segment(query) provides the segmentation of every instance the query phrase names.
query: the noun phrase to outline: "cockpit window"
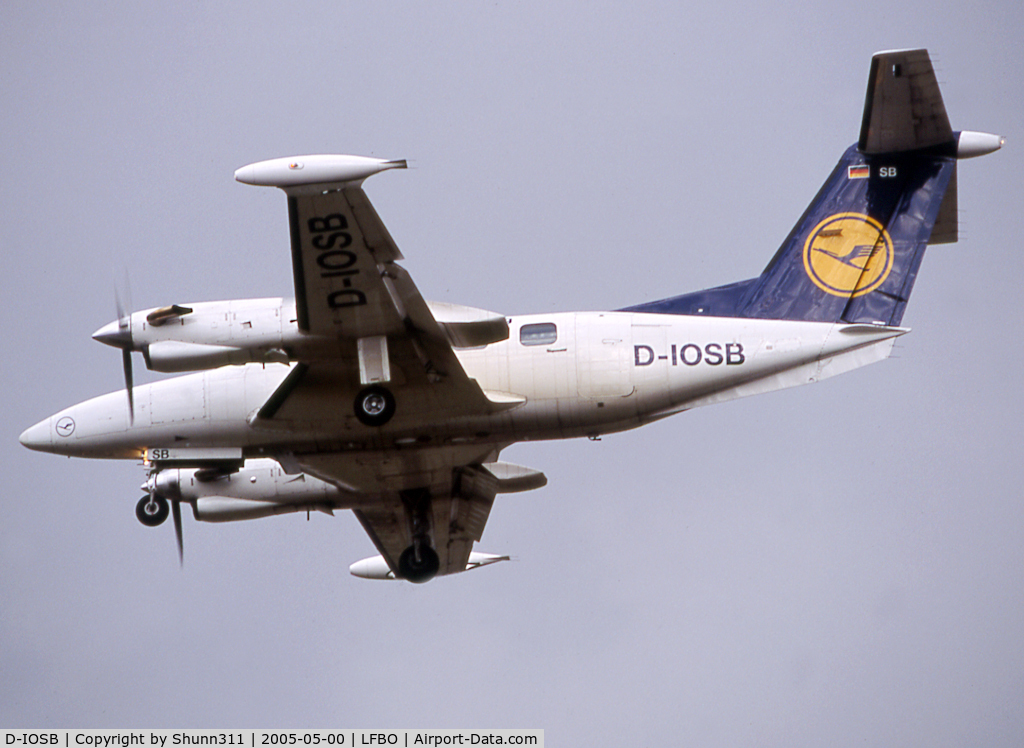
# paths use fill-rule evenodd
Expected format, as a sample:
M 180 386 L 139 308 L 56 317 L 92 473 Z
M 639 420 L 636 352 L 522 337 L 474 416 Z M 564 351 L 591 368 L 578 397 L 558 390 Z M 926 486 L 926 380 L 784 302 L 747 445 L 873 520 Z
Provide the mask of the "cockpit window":
M 520 330 L 520 340 L 521 344 L 526 346 L 547 345 L 555 343 L 557 339 L 557 329 L 555 323 L 536 323 L 522 326 Z

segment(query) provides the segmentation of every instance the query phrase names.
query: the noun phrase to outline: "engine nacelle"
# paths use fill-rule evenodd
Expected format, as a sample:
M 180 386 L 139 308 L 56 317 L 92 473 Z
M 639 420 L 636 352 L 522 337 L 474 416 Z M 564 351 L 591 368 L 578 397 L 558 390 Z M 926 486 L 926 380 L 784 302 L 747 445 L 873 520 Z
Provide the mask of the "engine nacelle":
M 110 323 L 94 333 L 94 339 L 123 350 L 142 352 L 150 370 L 171 373 L 203 370 L 250 363 L 290 363 L 292 353 L 304 356 L 314 355 L 322 341 L 312 336 L 303 336 L 297 329 L 294 303 L 291 299 L 268 298 L 175 305 L 140 311 Z
M 330 514 L 336 509 L 357 506 L 356 497 L 329 483 L 305 474 L 289 475 L 273 459 L 252 459 L 236 472 L 221 472 L 214 468 L 163 468 L 141 487 L 147 492 L 152 491 L 164 498 L 192 504 L 196 520 L 212 522 L 238 521 L 295 512 L 317 510 Z
M 303 334 L 298 330 L 295 303 L 293 299 L 267 298 L 173 305 L 136 312 L 106 325 L 93 334 L 93 339 L 123 350 L 142 352 L 150 370 L 166 373 L 209 370 L 229 365 L 280 363 L 315 360 L 323 356 L 335 359 L 338 354 L 338 344 L 334 338 Z M 451 344 L 456 348 L 482 347 L 508 338 L 508 324 L 505 316 L 484 310 L 445 303 L 427 302 L 432 313 Z
M 279 348 L 242 348 L 230 346 L 195 343 L 167 340 L 149 344 L 143 351 L 147 366 L 151 370 L 166 373 L 173 373 L 213 369 L 228 365 L 239 365 L 249 363 L 290 363 L 289 355 Z
M 217 497 L 195 499 L 193 506 L 193 514 L 196 520 L 207 522 L 221 522 L 240 521 L 303 511 L 321 511 L 328 514 L 333 514 L 331 507 L 324 505 L 306 505 L 294 503 L 277 503 L 244 499 Z

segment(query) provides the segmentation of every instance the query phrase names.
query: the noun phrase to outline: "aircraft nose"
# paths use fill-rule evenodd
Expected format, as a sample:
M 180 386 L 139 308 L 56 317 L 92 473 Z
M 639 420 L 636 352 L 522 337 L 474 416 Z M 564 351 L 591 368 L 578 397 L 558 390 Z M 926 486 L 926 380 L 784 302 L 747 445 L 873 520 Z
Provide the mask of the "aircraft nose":
M 52 447 L 52 436 L 53 432 L 50 426 L 50 419 L 48 418 L 23 431 L 19 438 L 20 443 L 27 448 L 38 451 L 51 451 Z

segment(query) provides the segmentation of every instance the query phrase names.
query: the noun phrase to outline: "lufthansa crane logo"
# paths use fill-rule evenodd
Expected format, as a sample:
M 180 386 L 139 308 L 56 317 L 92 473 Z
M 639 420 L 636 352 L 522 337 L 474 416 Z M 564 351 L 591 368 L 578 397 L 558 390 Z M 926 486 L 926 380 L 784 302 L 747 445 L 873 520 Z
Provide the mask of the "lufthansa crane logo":
M 832 215 L 819 223 L 811 232 L 804 246 L 803 259 L 805 270 L 813 282 L 826 293 L 844 297 L 857 297 L 875 290 L 884 282 L 892 269 L 894 256 L 892 238 L 881 224 L 867 215 L 855 213 L 842 213 Z

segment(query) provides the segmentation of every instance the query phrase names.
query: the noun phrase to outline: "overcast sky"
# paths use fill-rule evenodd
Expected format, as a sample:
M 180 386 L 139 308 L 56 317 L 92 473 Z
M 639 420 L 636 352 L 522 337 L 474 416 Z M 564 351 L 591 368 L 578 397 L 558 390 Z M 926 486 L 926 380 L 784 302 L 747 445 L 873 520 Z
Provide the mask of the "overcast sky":
M 1024 11 L 1017 0 L 903 2 L 498 3 L 44 3 L 7 0 L 0 16 L 0 218 L 4 407 L 0 465 L 5 482 L 0 525 L 0 727 L 543 727 L 550 745 L 1018 745 L 1024 730 L 1024 483 L 1021 321 Z M 355 579 L 347 566 L 376 552 L 352 514 L 280 517 L 226 525 L 185 524 L 185 568 L 179 570 L 171 527 L 144 529 L 133 516 L 145 471 L 134 463 L 73 460 L 27 451 L 16 442 L 21 430 L 65 406 L 122 386 L 118 353 L 89 337 L 115 316 L 114 291 L 129 277 L 133 307 L 292 294 L 286 207 L 281 191 L 237 185 L 233 170 L 261 158 L 327 152 L 410 159 L 413 169 L 374 176 L 366 188 L 427 298 L 516 313 L 616 308 L 758 275 L 859 129 L 870 56 L 879 49 L 929 47 L 953 126 L 1007 135 L 1003 152 L 960 165 L 961 242 L 928 250 L 893 359 L 823 383 L 693 411 L 634 432 L 581 441 L 515 445 L 502 458 L 546 471 L 550 484 L 538 492 L 498 497 L 479 550 L 513 555 L 513 562 L 419 586 Z

